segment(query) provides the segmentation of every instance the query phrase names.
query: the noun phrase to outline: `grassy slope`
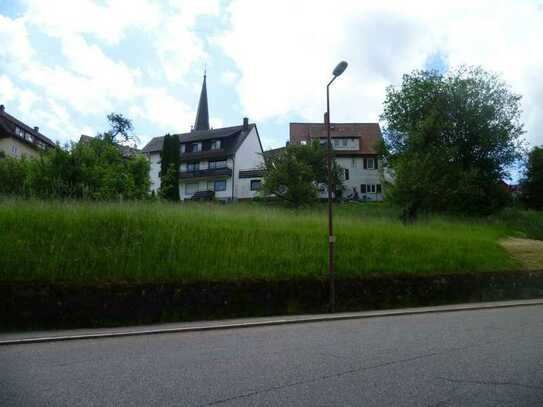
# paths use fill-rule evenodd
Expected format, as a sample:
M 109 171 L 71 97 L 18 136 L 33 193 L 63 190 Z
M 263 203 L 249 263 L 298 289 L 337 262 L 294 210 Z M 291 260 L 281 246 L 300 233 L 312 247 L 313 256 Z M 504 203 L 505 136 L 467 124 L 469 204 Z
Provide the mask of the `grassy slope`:
M 142 203 L 111 204 L 11 201 L 0 202 L 0 281 L 27 280 L 58 281 L 198 281 L 256 279 L 323 278 L 326 268 L 326 217 L 323 208 L 296 213 L 282 209 L 265 207 L 254 204 L 225 205 Z M 451 220 L 434 217 L 422 220 L 415 225 L 405 227 L 396 220 L 394 210 L 385 205 L 343 205 L 336 210 L 336 265 L 339 278 L 381 273 L 408 273 L 417 274 L 508 270 L 519 266 L 496 241 L 500 238 L 512 233 L 513 227 L 501 218 L 486 223 Z

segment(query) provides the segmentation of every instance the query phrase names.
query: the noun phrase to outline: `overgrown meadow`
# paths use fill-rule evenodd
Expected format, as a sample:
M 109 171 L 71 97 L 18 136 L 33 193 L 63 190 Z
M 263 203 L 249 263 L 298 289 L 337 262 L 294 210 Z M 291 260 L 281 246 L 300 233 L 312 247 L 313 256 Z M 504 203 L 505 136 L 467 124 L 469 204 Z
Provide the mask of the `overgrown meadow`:
M 134 282 L 169 282 L 311 279 L 326 278 L 327 263 L 326 212 L 324 207 L 294 211 L 252 203 L 230 204 L 173 204 L 154 202 L 105 203 L 3 199 L 0 203 L 0 281 L 35 281 L 96 283 L 125 281 Z M 336 235 L 335 256 L 338 279 L 389 274 L 433 274 L 511 270 L 519 267 L 519 263 L 511 258 L 498 243 L 498 239 L 510 235 L 543 238 L 543 216 L 539 213 L 519 212 L 505 213 L 493 218 L 480 220 L 437 217 L 426 217 L 407 227 L 399 221 L 396 210 L 384 204 L 337 205 L 334 222 Z

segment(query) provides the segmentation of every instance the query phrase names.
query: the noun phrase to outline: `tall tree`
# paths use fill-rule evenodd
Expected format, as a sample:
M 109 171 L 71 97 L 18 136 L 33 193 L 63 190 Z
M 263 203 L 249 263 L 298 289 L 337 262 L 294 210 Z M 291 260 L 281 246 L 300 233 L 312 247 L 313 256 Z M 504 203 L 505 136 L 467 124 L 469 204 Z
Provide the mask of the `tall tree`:
M 102 134 L 102 138 L 109 140 L 114 143 L 123 144 L 129 143 L 134 145 L 138 142 L 138 138 L 133 134 L 133 129 L 134 129 L 132 121 L 121 114 L 113 113 L 109 113 L 107 117 L 110 127 L 106 132 Z
M 264 193 L 273 195 L 291 206 L 296 207 L 311 204 L 317 200 L 319 187 L 327 183 L 326 149 L 319 145 L 319 141 L 315 141 L 310 145 L 298 145 L 290 144 L 282 151 L 266 159 L 266 171 L 263 186 Z M 336 191 L 342 190 L 342 183 L 340 177 L 340 169 L 334 160 L 333 170 L 333 180 Z
M 161 180 L 160 195 L 164 198 L 173 201 L 177 201 L 180 199 L 179 192 L 179 178 L 180 156 L 180 143 L 179 138 L 175 135 L 168 134 L 164 136 L 162 153 L 161 156 Z
M 500 183 L 510 165 L 521 157 L 523 126 L 520 121 L 520 96 L 512 93 L 507 85 L 496 75 L 475 67 L 462 67 L 444 74 L 433 71 L 417 71 L 404 76 L 400 87 L 391 87 L 387 89 L 382 119 L 385 123 L 385 151 L 388 164 L 396 175 L 391 197 L 406 208 L 406 213 L 414 217 L 418 211 L 449 211 L 473 214 L 491 212 L 503 206 L 507 201 L 507 195 Z
M 541 210 L 543 207 L 543 146 L 541 147 L 534 147 L 529 153 L 525 177 L 521 183 L 521 189 L 522 199 L 528 207 Z

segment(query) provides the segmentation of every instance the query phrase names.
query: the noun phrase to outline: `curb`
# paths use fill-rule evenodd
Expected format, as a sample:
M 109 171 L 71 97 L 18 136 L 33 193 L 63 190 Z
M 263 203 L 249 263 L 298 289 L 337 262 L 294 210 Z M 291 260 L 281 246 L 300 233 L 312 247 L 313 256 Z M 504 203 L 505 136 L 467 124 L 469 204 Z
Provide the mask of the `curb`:
M 206 325 L 170 328 L 138 329 L 129 331 L 105 332 L 99 332 L 87 334 L 54 336 L 31 337 L 6 340 L 0 340 L 0 345 L 15 345 L 65 341 L 122 337 L 174 333 L 195 332 L 258 327 L 280 325 L 361 319 L 382 317 L 412 315 L 477 310 L 493 309 L 526 306 L 543 305 L 543 298 L 541 299 L 461 304 L 429 307 L 422 307 L 402 309 L 333 314 L 324 314 L 315 316 L 285 317 L 274 318 L 267 320 L 262 320 L 251 322 L 225 323 L 218 323 Z

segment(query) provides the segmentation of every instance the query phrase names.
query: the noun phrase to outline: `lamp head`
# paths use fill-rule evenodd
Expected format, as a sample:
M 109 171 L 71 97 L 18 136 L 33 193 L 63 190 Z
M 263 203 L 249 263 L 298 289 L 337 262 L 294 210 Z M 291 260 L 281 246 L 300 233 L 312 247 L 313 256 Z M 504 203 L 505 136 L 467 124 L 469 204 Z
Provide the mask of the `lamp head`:
M 345 70 L 347 68 L 348 64 L 346 61 L 341 61 L 335 68 L 333 71 L 334 78 L 335 77 L 340 76 Z

